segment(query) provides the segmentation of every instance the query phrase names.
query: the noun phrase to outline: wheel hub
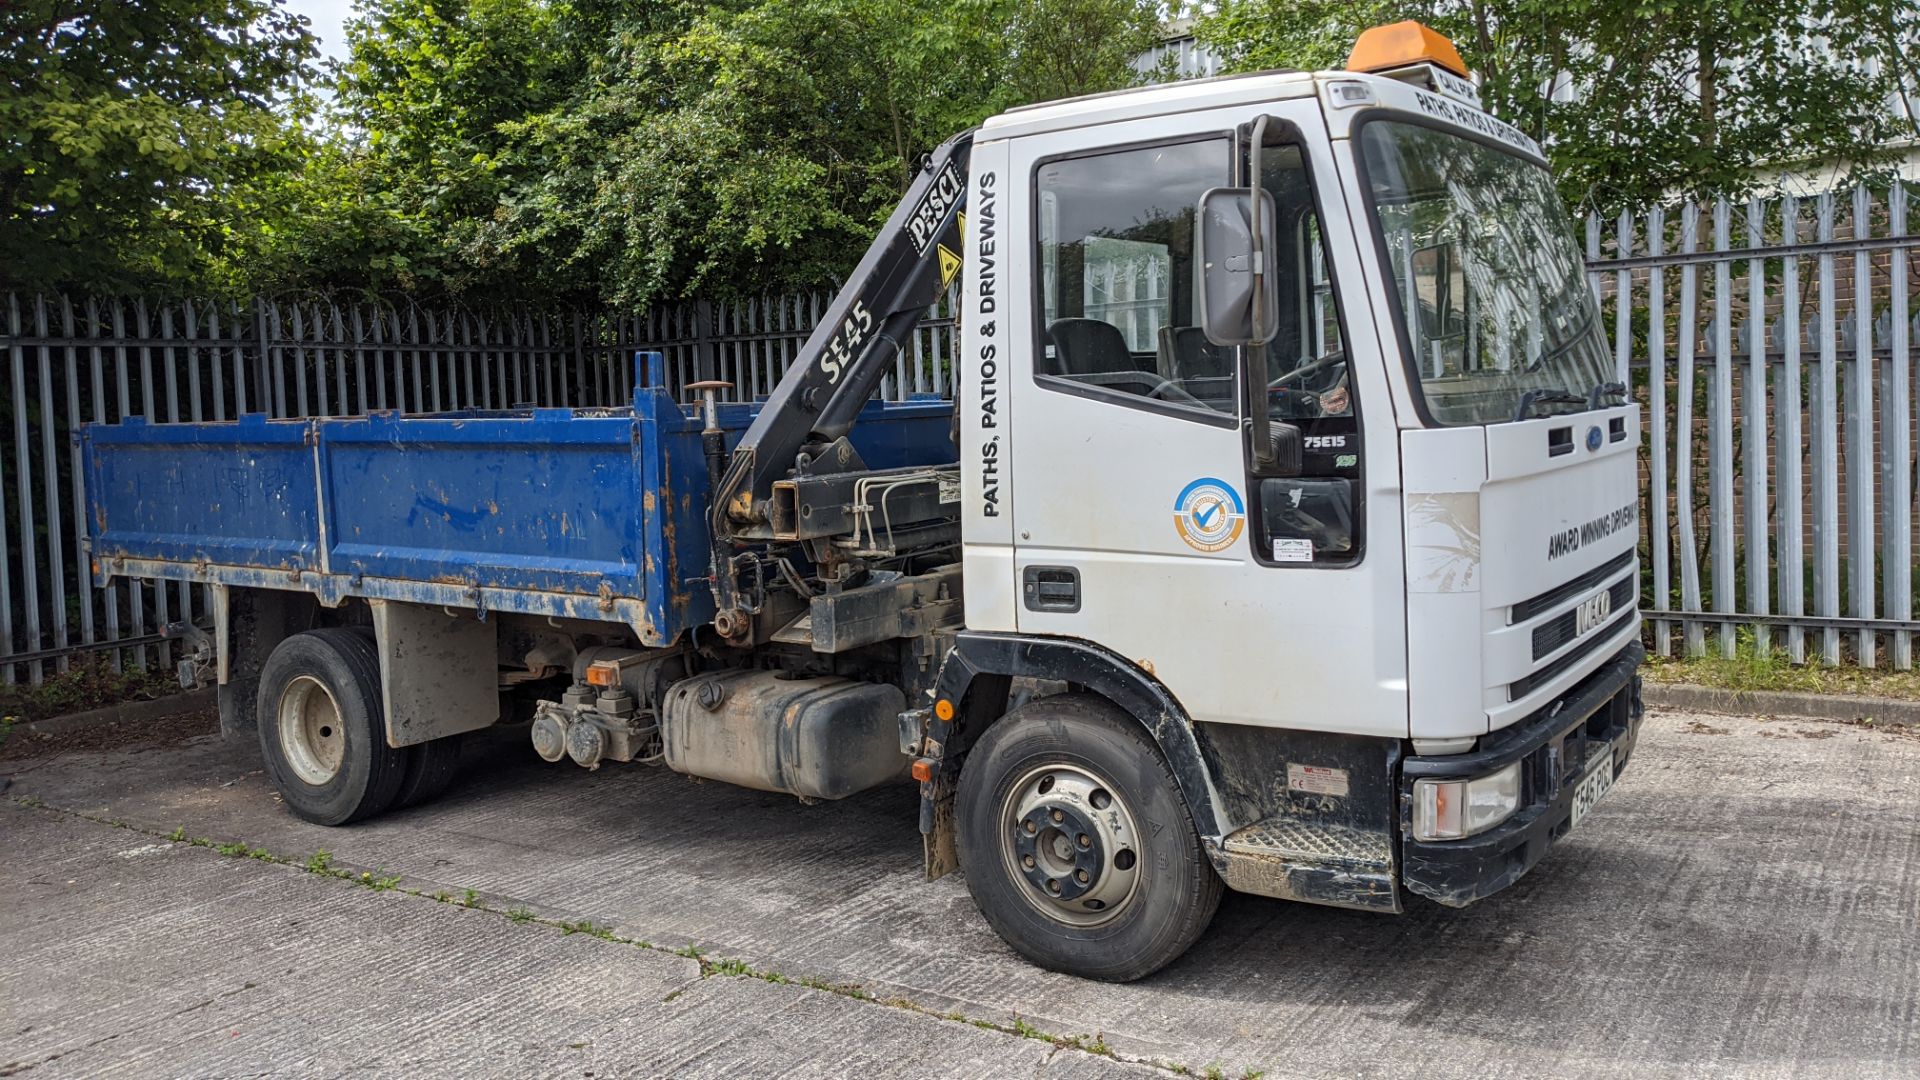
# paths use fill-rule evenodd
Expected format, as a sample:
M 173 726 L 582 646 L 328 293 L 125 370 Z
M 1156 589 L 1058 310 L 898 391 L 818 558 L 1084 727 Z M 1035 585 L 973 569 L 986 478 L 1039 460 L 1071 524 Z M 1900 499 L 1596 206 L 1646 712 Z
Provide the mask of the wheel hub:
M 288 763 L 300 781 L 316 787 L 328 784 L 339 771 L 345 758 L 345 733 L 340 711 L 331 691 L 315 677 L 302 675 L 290 681 L 281 696 L 277 716 L 279 737 Z
M 1025 896 L 1051 918 L 1076 925 L 1092 925 L 1115 917 L 1130 898 L 1138 881 L 1138 858 L 1134 847 L 1136 834 L 1131 814 L 1103 779 L 1079 766 L 1063 764 L 1041 767 L 1024 776 L 1010 791 L 1003 816 L 1011 836 L 1006 850 L 1011 870 L 1026 883 Z

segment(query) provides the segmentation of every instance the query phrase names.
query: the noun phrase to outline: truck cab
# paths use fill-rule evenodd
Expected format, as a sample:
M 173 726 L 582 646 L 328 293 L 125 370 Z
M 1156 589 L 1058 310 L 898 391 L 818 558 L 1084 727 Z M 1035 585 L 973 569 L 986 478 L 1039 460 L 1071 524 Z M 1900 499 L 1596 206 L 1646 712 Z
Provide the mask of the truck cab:
M 912 779 L 928 876 L 960 871 L 985 921 L 1034 963 L 1096 979 L 1136 980 L 1174 961 L 1206 928 L 1224 890 L 1394 914 L 1418 897 L 1459 907 L 1506 888 L 1579 823 L 1630 760 L 1639 724 L 1636 453 L 1640 423 L 1599 337 L 1596 302 L 1539 146 L 1482 109 L 1451 45 L 1408 22 L 1367 32 L 1346 71 L 1201 79 L 1012 110 L 938 147 L 768 399 L 724 402 L 719 379 L 673 387 L 658 354 L 640 354 L 628 405 L 90 427 L 81 435 L 94 573 L 203 583 L 211 590 L 210 625 L 187 630 L 183 680 L 218 683 L 223 731 L 255 737 L 282 802 L 307 820 L 339 826 L 430 799 L 451 781 L 466 733 L 518 721 L 548 762 L 651 765 L 818 802 Z M 957 276 L 955 401 L 874 401 L 883 375 Z
M 1540 149 L 1525 134 L 1479 110 L 1471 84 L 1423 54 L 1374 72 L 1276 73 L 1206 80 L 1016 110 L 985 123 L 973 143 L 959 374 L 966 636 L 1073 642 L 1152 681 L 1194 736 L 1219 839 L 1208 850 L 1230 888 L 1348 906 L 1400 910 L 1403 891 L 1462 905 L 1511 883 L 1604 792 L 1631 752 L 1637 715 L 1637 408 L 1626 401 L 1596 328 L 1596 303 Z M 1227 326 L 1209 273 L 1265 258 L 1265 332 Z M 1264 251 L 1208 220 L 1235 190 L 1243 219 L 1259 194 Z

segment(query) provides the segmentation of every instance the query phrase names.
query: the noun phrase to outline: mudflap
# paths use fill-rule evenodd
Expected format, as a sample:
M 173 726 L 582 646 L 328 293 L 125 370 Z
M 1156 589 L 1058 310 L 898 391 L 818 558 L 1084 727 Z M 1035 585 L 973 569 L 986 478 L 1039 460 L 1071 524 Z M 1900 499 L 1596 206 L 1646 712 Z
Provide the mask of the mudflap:
M 956 839 L 957 834 L 955 784 L 950 774 L 944 773 L 923 784 L 923 804 L 931 818 L 922 828 L 925 875 L 928 881 L 936 880 L 959 869 Z

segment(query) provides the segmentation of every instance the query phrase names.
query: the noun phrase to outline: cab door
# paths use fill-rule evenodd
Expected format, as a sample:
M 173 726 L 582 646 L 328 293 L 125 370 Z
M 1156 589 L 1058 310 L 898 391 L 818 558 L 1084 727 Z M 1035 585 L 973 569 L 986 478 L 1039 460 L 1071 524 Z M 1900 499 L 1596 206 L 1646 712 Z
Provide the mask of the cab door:
M 1106 647 L 1160 678 L 1197 720 L 1406 736 L 1404 645 L 1393 438 L 1363 439 L 1374 427 L 1393 432 L 1377 341 L 1341 332 L 1338 307 L 1356 302 L 1353 238 L 1342 214 L 1322 216 L 1316 176 L 1332 188 L 1331 152 L 1315 101 L 1306 99 L 1207 110 L 1013 140 L 1007 170 L 1031 185 L 1025 214 L 1009 213 L 1010 236 L 1033 260 L 1034 289 L 1008 305 L 1005 336 L 1020 397 L 1010 433 L 1017 627 L 1024 633 L 1078 637 Z M 1260 113 L 1293 122 L 1292 174 L 1275 176 L 1307 210 L 1289 222 L 1296 265 L 1281 278 L 1282 302 L 1298 308 L 1294 336 L 1271 347 L 1264 383 L 1321 358 L 1328 347 L 1346 350 L 1336 371 L 1325 365 L 1256 395 L 1243 394 L 1247 356 L 1206 342 L 1194 309 L 1193 229 L 1202 193 L 1245 181 L 1244 125 Z M 1308 415 L 1311 476 L 1280 482 L 1250 478 L 1240 402 L 1267 397 L 1275 408 L 1342 412 L 1330 425 Z M 1330 484 L 1346 486 L 1347 530 L 1340 538 L 1313 528 Z M 1369 462 L 1364 446 L 1385 448 Z

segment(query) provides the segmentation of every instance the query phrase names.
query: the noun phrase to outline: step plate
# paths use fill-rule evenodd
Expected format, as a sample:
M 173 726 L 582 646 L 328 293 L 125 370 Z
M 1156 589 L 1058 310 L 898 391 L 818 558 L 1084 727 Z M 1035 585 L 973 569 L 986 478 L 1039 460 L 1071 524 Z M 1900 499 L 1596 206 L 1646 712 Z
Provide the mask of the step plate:
M 1373 868 L 1390 868 L 1392 857 L 1390 838 L 1385 834 L 1337 826 L 1325 826 L 1290 818 L 1272 818 L 1243 828 L 1226 837 L 1222 846 L 1228 851 L 1292 860 L 1347 864 Z
M 1256 823 L 1230 834 L 1221 842 L 1218 866 L 1227 886 L 1241 892 L 1351 908 L 1399 912 L 1391 835 L 1288 818 L 1273 818 Z

